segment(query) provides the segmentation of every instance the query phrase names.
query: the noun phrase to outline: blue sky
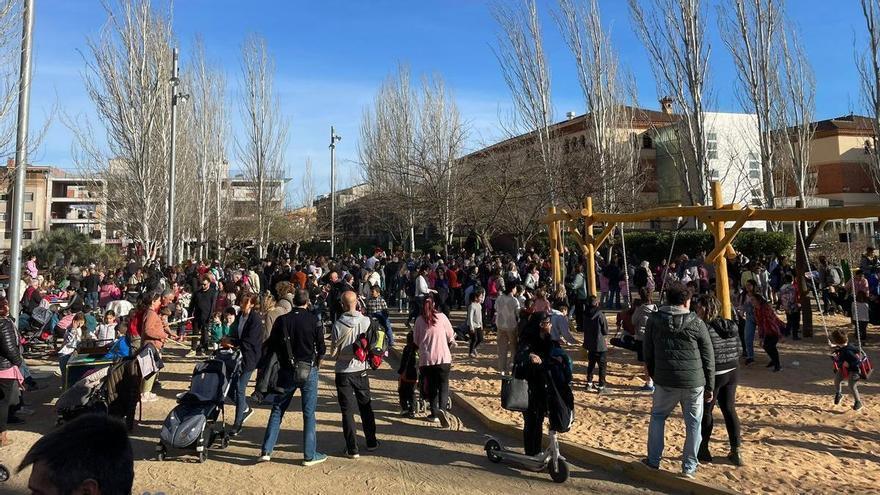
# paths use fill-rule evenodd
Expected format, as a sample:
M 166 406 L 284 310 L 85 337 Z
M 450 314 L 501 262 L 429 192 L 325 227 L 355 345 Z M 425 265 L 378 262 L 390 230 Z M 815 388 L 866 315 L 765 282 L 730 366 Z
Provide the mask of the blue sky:
M 333 124 L 344 138 L 337 148 L 340 187 L 358 182 L 357 140 L 360 117 L 381 82 L 401 63 L 409 64 L 414 74 L 440 74 L 447 80 L 472 131 L 472 148 L 499 136 L 498 117 L 509 110 L 509 96 L 492 50 L 497 34 L 489 0 L 382 0 L 290 1 L 176 0 L 174 7 L 174 26 L 185 64 L 188 48 L 197 33 L 203 37 L 210 59 L 220 61 L 227 71 L 232 97 L 239 72 L 238 59 L 241 43 L 249 33 L 262 34 L 277 62 L 276 81 L 284 112 L 291 124 L 287 161 L 288 174 L 295 179 L 290 192 L 297 188 L 306 157 L 311 157 L 318 194 L 329 191 L 329 127 Z M 32 119 L 35 128 L 54 108 L 70 115 L 95 116 L 81 81 L 86 37 L 97 33 L 107 18 L 99 0 L 44 0 L 36 3 Z M 791 20 L 799 27 L 817 79 L 817 118 L 827 118 L 861 111 L 857 75 L 853 61 L 853 43 L 862 40 L 863 23 L 856 0 L 788 0 Z M 654 80 L 644 51 L 633 32 L 625 0 L 601 0 L 600 7 L 622 61 L 635 74 L 641 106 L 657 108 Z M 541 1 L 557 119 L 569 111 L 583 112 L 572 61 L 547 10 L 556 2 Z M 717 111 L 740 111 L 732 89 L 733 76 L 729 56 L 715 29 L 715 2 L 710 2 L 711 84 Z M 72 168 L 71 133 L 57 116 L 31 162 Z M 231 101 L 230 114 L 235 120 L 238 110 Z M 155 1 L 156 7 L 165 8 L 165 1 Z

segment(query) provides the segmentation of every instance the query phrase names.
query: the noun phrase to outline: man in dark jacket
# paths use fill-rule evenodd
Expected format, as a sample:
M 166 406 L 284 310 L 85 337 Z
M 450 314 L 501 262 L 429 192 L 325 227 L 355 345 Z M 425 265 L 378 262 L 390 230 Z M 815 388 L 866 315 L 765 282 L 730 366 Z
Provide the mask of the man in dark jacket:
M 259 295 L 252 293 L 248 293 L 243 296 L 240 304 L 241 310 L 232 330 L 231 343 L 239 348 L 242 358 L 241 372 L 237 380 L 234 384 L 236 392 L 235 396 L 236 408 L 232 431 L 233 437 L 239 434 L 245 421 L 253 414 L 253 409 L 248 406 L 246 399 L 246 387 L 261 357 L 263 340 L 262 317 L 255 308 L 259 302 Z
M 264 462 L 269 461 L 277 439 L 283 417 L 297 388 L 301 390 L 303 421 L 304 466 L 311 466 L 326 461 L 326 455 L 316 451 L 316 409 L 318 389 L 318 370 L 321 358 L 326 354 L 326 347 L 322 328 L 319 324 L 316 316 L 308 310 L 309 294 L 307 290 L 301 289 L 295 292 L 292 310 L 276 319 L 269 338 L 266 342 L 265 353 L 277 355 L 280 366 L 277 385 L 285 391 L 275 397 L 263 441 L 260 460 Z M 311 369 L 305 382 L 297 383 L 295 379 L 295 367 L 297 362 L 311 363 Z
M 664 445 L 665 422 L 670 413 L 680 404 L 684 413 L 686 433 L 682 468 L 684 477 L 694 477 L 698 466 L 697 455 L 701 437 L 700 427 L 703 413 L 704 395 L 706 401 L 711 401 L 714 384 L 715 362 L 711 339 L 706 326 L 690 309 L 691 293 L 688 287 L 679 283 L 673 283 L 666 288 L 667 300 L 669 304 L 650 316 L 645 328 L 644 353 L 647 369 L 655 384 L 648 438 L 648 457 L 644 462 L 651 468 L 659 468 Z
M 210 330 L 213 313 L 217 297 L 217 290 L 212 285 L 210 280 L 207 276 L 203 276 L 200 283 L 200 289 L 192 294 L 188 314 L 193 318 L 192 323 L 192 332 L 193 338 L 191 351 L 186 354 L 186 357 L 191 357 L 208 352 L 208 346 L 210 342 L 208 336 Z
M 600 308 L 599 299 L 595 296 L 589 296 L 587 304 L 587 313 L 583 316 L 584 334 L 584 346 L 588 353 L 587 382 L 588 390 L 595 390 L 602 395 L 606 389 L 607 344 L 605 340 L 608 333 L 608 326 L 606 317 Z M 593 373 L 598 363 L 599 385 L 593 385 Z

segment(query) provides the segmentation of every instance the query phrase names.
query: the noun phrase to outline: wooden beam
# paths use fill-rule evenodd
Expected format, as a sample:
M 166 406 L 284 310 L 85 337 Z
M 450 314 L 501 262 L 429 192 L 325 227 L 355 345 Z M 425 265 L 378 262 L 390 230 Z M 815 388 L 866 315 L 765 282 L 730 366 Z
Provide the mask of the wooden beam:
M 842 219 L 867 218 L 880 217 L 880 206 L 849 206 L 847 207 L 807 208 L 761 209 L 756 209 L 750 220 L 759 221 L 793 222 L 798 221 L 816 221 Z M 687 216 L 698 216 L 703 222 L 718 221 L 736 221 L 739 215 L 739 211 L 719 210 L 714 210 L 697 215 L 683 215 Z
M 584 244 L 586 251 L 587 264 L 586 268 L 588 295 L 594 296 L 598 296 L 595 268 L 596 268 L 595 258 L 596 246 L 594 243 L 594 229 L 593 225 L 595 221 L 593 216 L 592 205 L 592 197 L 587 197 L 584 202 L 583 214 L 585 218 L 586 225 L 584 238 L 585 238 Z
M 822 220 L 815 225 L 810 231 L 804 240 L 805 246 L 808 250 L 809 247 L 815 239 L 819 232 L 821 232 L 827 223 L 827 220 Z
M 592 216 L 595 222 L 615 222 L 619 223 L 632 222 L 638 222 L 663 218 L 670 218 L 698 216 L 711 210 L 711 207 L 705 206 L 675 206 L 671 207 L 663 207 L 650 209 L 632 213 L 601 213 L 597 212 L 587 216 L 585 209 L 580 213 L 585 217 Z
M 559 220 L 548 222 L 548 241 L 550 249 L 551 263 L 553 275 L 554 286 L 557 286 L 563 282 L 561 278 L 559 243 L 558 240 L 559 232 L 558 225 L 558 221 Z M 556 207 L 549 207 L 548 217 L 555 217 L 557 214 Z
M 730 289 L 727 266 L 727 259 L 723 256 L 716 256 L 714 260 L 716 275 L 716 296 L 719 300 L 721 304 L 721 314 L 723 318 L 728 319 L 732 318 L 732 306 L 730 298 Z M 719 250 L 724 249 L 725 244 L 723 242 L 726 237 L 725 230 L 725 224 L 719 220 L 715 225 L 713 231 L 716 244 L 715 249 Z M 723 206 L 723 199 L 720 182 L 716 181 L 711 181 L 711 190 L 713 206 L 719 211 Z M 742 215 L 741 211 L 735 213 Z
M 595 249 L 600 248 L 605 241 L 610 235 L 614 230 L 617 224 L 616 222 L 607 223 L 604 229 L 600 234 L 598 238 L 593 241 L 593 245 Z
M 543 224 L 548 224 L 552 222 L 561 221 L 568 221 L 571 219 L 567 213 L 553 213 L 545 216 L 543 220 Z
M 714 248 L 706 257 L 706 261 L 714 263 L 716 259 L 726 253 L 733 240 L 753 214 L 755 210 L 749 207 L 744 210 L 742 210 L 740 219 L 728 230 L 725 233 L 723 239 L 716 243 Z M 714 230 L 717 230 L 717 226 L 713 226 Z

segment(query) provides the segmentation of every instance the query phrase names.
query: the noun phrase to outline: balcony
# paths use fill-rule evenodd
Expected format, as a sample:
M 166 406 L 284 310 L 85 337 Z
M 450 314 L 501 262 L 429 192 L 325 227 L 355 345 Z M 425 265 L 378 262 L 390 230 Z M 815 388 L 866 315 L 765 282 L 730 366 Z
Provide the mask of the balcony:
M 55 202 L 64 203 L 98 203 L 103 201 L 101 189 L 86 181 L 71 182 L 61 181 L 55 181 L 52 183 L 51 200 L 54 204 Z

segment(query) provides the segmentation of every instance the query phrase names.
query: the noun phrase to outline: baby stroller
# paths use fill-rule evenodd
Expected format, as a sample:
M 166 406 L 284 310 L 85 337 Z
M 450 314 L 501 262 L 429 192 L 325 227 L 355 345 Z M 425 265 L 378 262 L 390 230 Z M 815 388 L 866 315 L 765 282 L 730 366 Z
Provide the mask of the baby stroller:
M 56 426 L 72 420 L 81 415 L 89 413 L 97 413 L 106 414 L 108 410 L 105 385 L 110 367 L 104 367 L 88 373 L 62 394 L 56 403 L 56 411 L 57 415 Z
M 224 399 L 228 393 L 233 379 L 240 368 L 240 352 L 224 350 L 219 352 L 213 357 L 196 365 L 192 375 L 190 389 L 178 398 L 178 404 L 167 416 L 160 432 L 160 440 L 156 447 L 158 460 L 163 462 L 169 451 L 188 451 L 197 453 L 200 464 L 207 460 L 207 451 L 219 440 L 220 449 L 228 447 L 230 436 L 225 424 Z

